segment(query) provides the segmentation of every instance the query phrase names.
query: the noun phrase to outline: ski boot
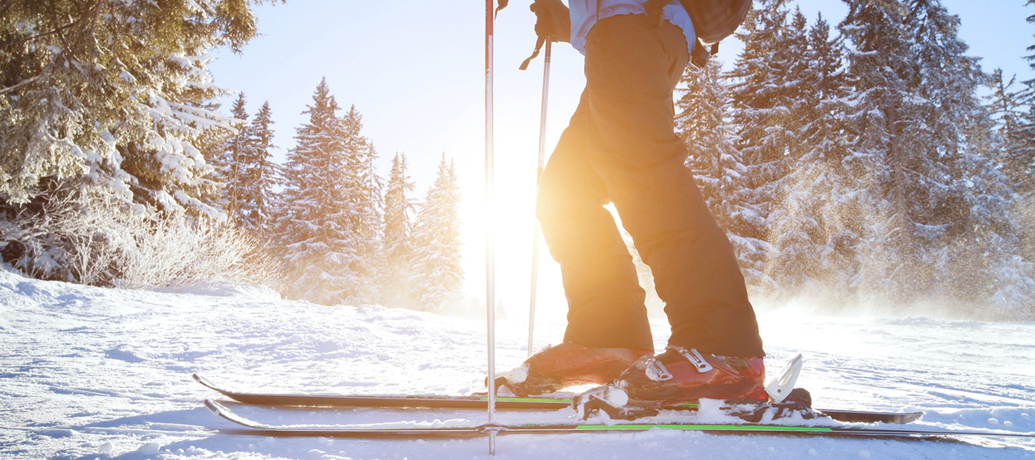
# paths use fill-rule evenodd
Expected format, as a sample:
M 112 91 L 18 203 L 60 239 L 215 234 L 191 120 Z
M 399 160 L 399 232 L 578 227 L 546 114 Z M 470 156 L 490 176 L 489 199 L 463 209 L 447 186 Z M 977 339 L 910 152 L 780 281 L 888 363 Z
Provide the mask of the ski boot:
M 589 390 L 573 400 L 574 408 L 585 418 L 598 411 L 603 411 L 613 418 L 626 419 L 657 414 L 658 409 L 681 408 L 695 408 L 699 399 L 713 399 L 757 405 L 767 402 L 769 398 L 763 386 L 764 376 L 764 366 L 762 358 L 725 357 L 701 353 L 695 350 L 670 345 L 663 354 L 652 357 L 645 357 L 638 360 L 616 380 L 604 386 Z
M 625 348 L 599 348 L 589 347 L 569 342 L 565 342 L 556 346 L 548 347 L 537 352 L 516 368 L 496 379 L 497 388 L 505 387 L 518 396 L 539 395 L 556 392 L 566 387 L 588 384 L 602 384 L 612 380 L 640 358 L 652 356 L 652 352 L 648 350 L 637 350 Z
M 764 365 L 761 358 L 726 357 L 701 354 L 695 349 L 686 350 L 680 347 L 670 346 L 661 356 L 641 358 L 614 382 L 588 391 L 574 398 L 573 405 L 583 419 L 602 412 L 612 419 L 627 420 L 658 415 L 660 410 L 697 410 L 699 399 L 719 400 L 721 411 L 750 422 L 759 422 L 768 414 L 773 420 L 799 414 L 804 419 L 814 418 L 817 414 L 811 410 L 811 397 L 805 389 L 792 389 L 802 366 L 801 355 L 796 356 L 767 386 L 763 387 Z

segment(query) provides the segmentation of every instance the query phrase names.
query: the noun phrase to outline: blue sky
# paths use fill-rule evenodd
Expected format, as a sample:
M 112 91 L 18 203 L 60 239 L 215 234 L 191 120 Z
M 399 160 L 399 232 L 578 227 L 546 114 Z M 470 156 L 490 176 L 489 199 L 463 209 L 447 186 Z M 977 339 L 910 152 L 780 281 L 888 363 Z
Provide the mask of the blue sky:
M 456 161 L 462 186 L 467 289 L 473 296 L 483 293 L 484 131 L 484 2 L 405 0 L 374 2 L 362 0 L 298 0 L 281 5 L 257 7 L 260 35 L 238 55 L 220 50 L 210 67 L 217 85 L 247 94 L 249 115 L 268 100 L 274 115 L 278 160 L 293 143 L 295 128 L 308 119 L 302 113 L 321 77 L 326 77 L 332 92 L 344 108 L 354 104 L 364 118 L 364 131 L 380 153 L 379 173 L 386 176 L 394 153 L 406 153 L 419 200 L 433 181 L 436 166 L 442 154 Z M 535 39 L 532 29 L 534 18 L 527 7 L 531 0 L 512 0 L 495 23 L 495 145 L 497 202 L 501 211 L 496 212 L 498 276 L 501 280 L 498 296 L 509 309 L 527 308 L 528 279 L 542 75 L 542 56 L 523 73 L 516 68 L 532 51 Z M 998 67 L 1025 80 L 1035 75 L 1022 58 L 1030 44 L 1035 44 L 1035 26 L 1024 21 L 1035 9 L 1024 5 L 1024 0 L 994 1 L 942 0 L 949 11 L 961 17 L 961 37 L 971 46 L 970 55 L 981 57 L 986 72 Z M 548 121 L 548 154 L 575 107 L 584 82 L 581 56 L 564 43 L 554 47 Z M 842 3 L 830 0 L 801 0 L 797 2 L 811 22 L 819 10 L 835 25 L 847 11 Z M 543 249 L 542 302 L 562 302 L 558 272 Z M 718 57 L 729 64 L 737 56 L 738 43 L 726 43 Z

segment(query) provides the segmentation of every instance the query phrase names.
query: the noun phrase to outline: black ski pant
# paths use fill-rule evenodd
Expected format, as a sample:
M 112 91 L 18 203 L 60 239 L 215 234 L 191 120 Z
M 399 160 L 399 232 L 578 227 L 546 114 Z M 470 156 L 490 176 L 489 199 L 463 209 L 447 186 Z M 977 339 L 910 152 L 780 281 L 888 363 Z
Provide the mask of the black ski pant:
M 606 204 L 612 202 L 642 258 L 651 269 L 673 332 L 668 343 L 724 356 L 764 356 L 754 312 L 730 241 L 711 215 L 685 163 L 687 148 L 674 132 L 673 92 L 689 59 L 682 30 L 666 21 L 653 27 L 644 15 L 623 15 L 603 19 L 589 32 L 584 69 L 588 81 L 580 102 L 545 169 L 537 203 L 537 215 L 552 256 L 559 262 L 569 309 L 565 340 L 591 347 L 654 349 L 644 303 L 645 293 L 639 285 L 632 259 Z

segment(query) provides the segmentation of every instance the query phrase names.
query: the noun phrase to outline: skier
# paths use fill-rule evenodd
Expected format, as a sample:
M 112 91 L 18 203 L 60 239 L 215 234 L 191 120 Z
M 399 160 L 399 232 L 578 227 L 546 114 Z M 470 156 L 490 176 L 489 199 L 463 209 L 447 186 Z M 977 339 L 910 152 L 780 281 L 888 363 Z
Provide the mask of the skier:
M 685 163 L 687 149 L 674 132 L 673 90 L 681 78 L 697 40 L 690 17 L 678 0 L 569 0 L 570 10 L 559 0 L 536 0 L 532 7 L 540 17 L 536 32 L 570 44 L 585 56 L 586 85 L 579 104 L 542 174 L 536 212 L 552 256 L 559 262 L 569 309 L 564 342 L 536 353 L 504 377 L 509 388 L 517 394 L 540 394 L 579 384 L 609 384 L 605 389 L 624 391 L 630 400 L 658 406 L 703 398 L 726 399 L 764 399 L 764 354 L 754 312 L 732 246 L 708 209 Z M 656 357 L 642 290 L 630 255 L 611 214 L 603 207 L 612 202 L 645 263 L 652 269 L 659 298 L 663 300 L 672 332 L 666 350 Z

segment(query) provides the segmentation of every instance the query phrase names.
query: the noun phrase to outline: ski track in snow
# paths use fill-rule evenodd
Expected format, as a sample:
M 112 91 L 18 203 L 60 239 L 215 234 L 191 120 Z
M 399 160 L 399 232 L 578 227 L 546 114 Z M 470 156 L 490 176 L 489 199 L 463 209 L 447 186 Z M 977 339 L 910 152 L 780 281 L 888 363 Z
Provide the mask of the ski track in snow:
M 119 459 L 297 458 L 302 459 L 436 459 L 487 458 L 487 440 L 357 440 L 314 438 L 276 438 L 219 434 L 236 426 L 209 413 L 201 402 L 216 395 L 193 381 L 190 373 L 199 372 L 228 387 L 248 391 L 383 394 L 467 394 L 484 389 L 485 323 L 375 306 L 329 307 L 281 300 L 274 292 L 254 287 L 217 286 L 192 290 L 196 294 L 116 290 L 31 280 L 0 268 L 0 458 Z M 1035 323 L 991 323 L 923 318 L 853 318 L 805 317 L 779 312 L 759 314 L 770 373 L 799 352 L 806 357 L 799 385 L 812 391 L 815 407 L 867 410 L 925 410 L 920 427 L 1035 432 Z M 998 438 L 955 441 L 902 441 L 689 433 L 659 430 L 633 434 L 514 435 L 497 438 L 498 459 L 541 458 L 875 458 L 1002 459 L 1035 458 L 1035 440 Z M 461 426 L 485 422 L 483 411 L 431 411 L 271 409 L 234 405 L 239 414 L 269 424 L 369 424 Z M 523 326 L 499 327 L 497 362 L 501 371 L 519 363 L 525 358 Z M 541 414 L 498 412 L 500 422 L 565 421 L 571 410 Z M 560 340 L 563 324 L 538 327 L 539 341 Z M 667 337 L 667 324 L 654 322 L 658 349 Z

